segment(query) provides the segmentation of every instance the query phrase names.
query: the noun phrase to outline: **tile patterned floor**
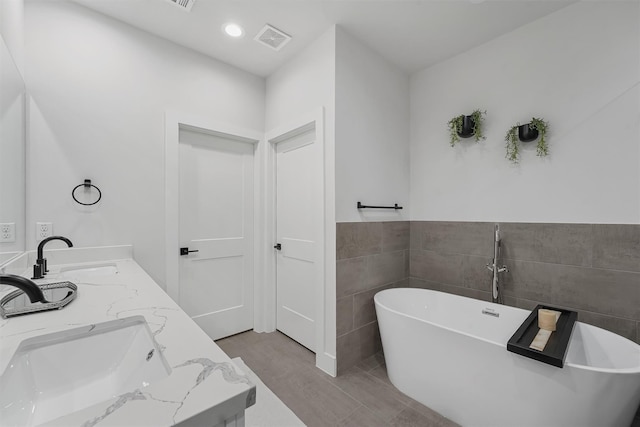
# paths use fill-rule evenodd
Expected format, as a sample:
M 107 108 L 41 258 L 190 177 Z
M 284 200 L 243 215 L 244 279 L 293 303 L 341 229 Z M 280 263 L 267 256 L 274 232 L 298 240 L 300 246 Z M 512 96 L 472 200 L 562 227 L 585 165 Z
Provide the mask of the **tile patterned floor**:
M 453 427 L 458 425 L 400 392 L 388 381 L 382 353 L 378 354 L 360 363 L 339 377 L 334 378 L 315 368 L 315 354 L 279 332 L 260 334 L 250 331 L 217 341 L 218 345 L 231 357 L 240 357 L 287 406 L 309 427 L 339 426 L 360 427 L 394 426 Z

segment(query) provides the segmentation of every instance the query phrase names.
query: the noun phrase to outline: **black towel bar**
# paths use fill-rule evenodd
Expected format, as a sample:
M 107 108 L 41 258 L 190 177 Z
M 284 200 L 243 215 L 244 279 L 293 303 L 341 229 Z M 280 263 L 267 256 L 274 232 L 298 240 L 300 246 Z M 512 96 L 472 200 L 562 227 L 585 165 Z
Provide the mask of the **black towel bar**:
M 361 204 L 361 202 L 357 202 L 357 209 L 393 209 L 397 210 L 402 209 L 404 208 L 400 206 L 399 207 L 397 203 L 392 206 L 369 206 Z

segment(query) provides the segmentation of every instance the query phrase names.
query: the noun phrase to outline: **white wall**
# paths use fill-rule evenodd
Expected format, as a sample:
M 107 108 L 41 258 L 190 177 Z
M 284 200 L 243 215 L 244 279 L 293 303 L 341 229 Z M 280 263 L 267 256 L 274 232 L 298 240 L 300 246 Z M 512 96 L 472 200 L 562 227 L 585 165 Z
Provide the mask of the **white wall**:
M 309 46 L 267 78 L 266 85 L 266 94 L 265 127 L 267 131 L 286 124 L 292 120 L 295 116 L 314 111 L 320 107 L 324 107 L 327 124 L 327 136 L 333 140 L 333 122 L 335 103 L 335 59 L 336 27 L 331 27 Z
M 24 0 L 0 0 L 0 32 L 20 73 L 24 76 Z
M 34 222 L 39 221 L 54 222 L 54 233 L 68 236 L 78 247 L 133 243 L 135 258 L 156 281 L 164 286 L 164 182 L 164 110 L 173 110 L 211 118 L 217 121 L 259 131 L 264 130 L 264 80 L 245 72 L 173 44 L 69 2 L 27 2 L 25 10 L 26 80 L 32 99 L 30 106 L 30 163 L 28 197 L 30 207 L 27 224 L 28 247 L 34 248 Z M 102 202 L 92 208 L 85 208 L 73 203 L 70 192 L 85 178 L 90 178 L 103 192 Z
M 325 324 L 324 349 L 320 349 L 319 356 L 325 360 L 318 360 L 324 370 L 331 371 L 327 366 L 327 358 L 335 360 L 336 349 L 335 298 L 335 194 L 335 61 L 336 27 L 331 27 L 312 44 L 286 64 L 266 79 L 266 128 L 267 132 L 295 121 L 303 114 L 312 113 L 322 107 L 324 111 L 324 137 L 325 175 L 324 179 L 325 193 L 325 226 L 324 230 L 325 260 Z
M 409 76 L 342 29 L 338 28 L 336 47 L 336 222 L 382 221 L 409 220 Z M 366 205 L 379 205 L 388 206 L 397 202 L 404 210 L 357 210 L 356 205 L 359 200 Z
M 25 213 L 26 207 L 25 184 L 26 153 L 25 132 L 25 90 L 23 81 L 24 71 L 24 0 L 0 0 L 0 33 L 2 40 L 0 64 L 1 81 L 0 122 L 0 222 L 15 223 L 15 243 L 0 243 L 0 264 L 25 249 Z
M 639 2 L 579 2 L 465 53 L 413 75 L 411 81 L 411 220 L 419 220 L 602 223 L 640 223 L 640 19 Z M 523 148 L 520 166 L 513 166 L 505 157 L 504 134 L 517 122 L 527 123 L 532 116 L 542 117 L 550 123 L 550 155 L 546 158 L 535 157 L 535 146 Z M 464 141 L 453 149 L 448 144 L 447 121 L 456 115 L 469 114 L 474 108 L 486 109 L 487 140 L 479 143 Z
M 0 265 L 10 256 L 25 250 L 25 165 L 26 144 L 25 131 L 25 86 L 21 75 L 3 38 L 0 37 L 0 199 L 0 223 L 14 223 L 15 242 L 0 242 Z

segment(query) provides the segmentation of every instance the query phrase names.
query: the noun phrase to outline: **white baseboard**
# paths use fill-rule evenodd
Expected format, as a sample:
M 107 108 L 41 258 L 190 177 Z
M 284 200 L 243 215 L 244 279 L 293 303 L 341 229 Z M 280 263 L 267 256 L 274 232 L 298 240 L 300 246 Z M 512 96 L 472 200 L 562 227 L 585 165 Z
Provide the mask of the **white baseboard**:
M 336 377 L 337 373 L 337 367 L 336 360 L 335 356 L 331 355 L 327 353 L 320 354 L 316 354 L 316 367 L 322 370 L 333 377 Z

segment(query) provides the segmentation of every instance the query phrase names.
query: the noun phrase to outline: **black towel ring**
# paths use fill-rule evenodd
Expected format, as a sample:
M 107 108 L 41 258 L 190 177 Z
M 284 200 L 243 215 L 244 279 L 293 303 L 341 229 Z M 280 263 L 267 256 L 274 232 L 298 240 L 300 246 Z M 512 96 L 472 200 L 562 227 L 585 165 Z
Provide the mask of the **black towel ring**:
M 83 184 L 77 185 L 72 191 L 72 196 L 75 202 L 82 205 L 87 206 L 95 205 L 96 204 L 101 200 L 102 194 L 99 188 L 96 186 L 92 184 L 90 179 L 85 179 Z M 75 191 L 81 187 L 89 188 L 92 187 L 96 189 L 98 193 L 98 197 L 97 200 L 92 203 L 85 203 L 81 202 L 77 199 L 75 195 Z

